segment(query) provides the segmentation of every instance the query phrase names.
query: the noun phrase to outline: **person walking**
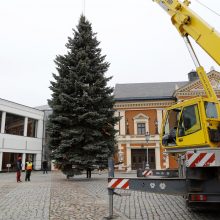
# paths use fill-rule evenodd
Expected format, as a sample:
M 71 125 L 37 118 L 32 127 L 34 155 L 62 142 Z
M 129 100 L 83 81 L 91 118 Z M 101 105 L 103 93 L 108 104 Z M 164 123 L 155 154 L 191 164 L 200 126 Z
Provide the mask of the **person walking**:
M 87 178 L 90 179 L 91 177 L 91 171 L 92 171 L 90 167 L 88 167 L 87 170 Z
M 21 178 L 22 164 L 22 158 L 20 156 L 17 158 L 16 165 L 16 176 L 17 182 L 22 182 L 20 178 Z
M 25 181 L 30 181 L 31 172 L 33 168 L 33 165 L 30 159 L 26 162 L 25 167 L 26 172 Z
M 43 172 L 43 174 L 47 173 L 48 167 L 48 163 L 45 159 L 42 164 Z

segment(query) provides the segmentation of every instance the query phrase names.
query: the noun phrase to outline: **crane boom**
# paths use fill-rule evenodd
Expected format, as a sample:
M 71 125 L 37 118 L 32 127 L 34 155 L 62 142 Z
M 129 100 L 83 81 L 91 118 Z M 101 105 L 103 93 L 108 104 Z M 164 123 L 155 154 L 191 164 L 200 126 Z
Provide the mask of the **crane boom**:
M 200 17 L 188 7 L 191 1 L 187 0 L 183 0 L 185 1 L 181 2 L 178 0 L 152 0 L 156 2 L 171 16 L 171 20 L 173 24 L 177 29 L 182 36 L 191 36 L 200 47 L 204 49 L 209 56 L 219 65 L 220 65 L 220 34 L 212 27 L 208 24 Z
M 220 34 L 213 28 L 209 25 L 207 23 L 188 7 L 191 1 L 187 0 L 183 0 L 185 1 L 181 2 L 178 0 L 152 0 L 156 2 L 171 16 L 171 20 L 173 24 L 177 29 L 181 35 L 184 39 L 191 56 L 196 66 L 197 72 L 202 84 L 207 96 L 210 100 L 217 101 L 217 97 L 207 76 L 203 67 L 200 65 L 198 60 L 190 43 L 188 36 L 191 36 L 204 51 L 218 64 L 220 65 L 220 54 L 219 56 L 220 48 Z

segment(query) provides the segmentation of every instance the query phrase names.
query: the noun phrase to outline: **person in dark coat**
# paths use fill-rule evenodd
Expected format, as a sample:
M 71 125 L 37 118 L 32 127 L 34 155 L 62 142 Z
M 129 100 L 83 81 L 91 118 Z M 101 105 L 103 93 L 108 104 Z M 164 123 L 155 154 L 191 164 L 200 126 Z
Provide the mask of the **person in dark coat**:
M 48 167 L 48 163 L 45 159 L 42 164 L 43 172 L 43 174 L 47 173 Z
M 17 182 L 22 182 L 20 178 L 21 178 L 22 164 L 22 158 L 20 156 L 17 158 L 16 165 L 16 176 Z
M 90 167 L 88 168 L 87 169 L 87 178 L 89 178 L 90 180 L 91 176 L 91 171 L 92 171 Z

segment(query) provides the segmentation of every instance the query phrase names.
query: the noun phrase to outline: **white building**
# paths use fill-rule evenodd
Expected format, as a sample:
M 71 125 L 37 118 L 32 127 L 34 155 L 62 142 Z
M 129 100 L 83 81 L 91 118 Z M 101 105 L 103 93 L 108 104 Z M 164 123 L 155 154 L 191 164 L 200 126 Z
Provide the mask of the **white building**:
M 25 161 L 30 158 L 33 162 L 33 166 L 35 170 L 41 170 L 42 154 L 43 139 L 44 125 L 44 112 L 40 110 L 33 108 L 2 99 L 0 99 L 0 162 L 0 171 L 6 171 L 10 166 L 10 170 L 15 170 L 15 165 L 17 157 L 20 156 L 22 157 L 22 164 L 25 164 Z

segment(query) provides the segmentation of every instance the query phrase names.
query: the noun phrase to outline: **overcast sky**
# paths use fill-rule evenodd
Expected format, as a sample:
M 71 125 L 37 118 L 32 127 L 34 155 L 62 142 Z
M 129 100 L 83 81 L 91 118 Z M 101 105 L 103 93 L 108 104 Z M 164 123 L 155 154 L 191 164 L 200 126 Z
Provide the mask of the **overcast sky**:
M 93 31 L 97 33 L 97 38 L 101 43 L 102 55 L 107 55 L 106 60 L 111 63 L 107 76 L 114 76 L 109 85 L 113 86 L 117 83 L 132 83 L 155 82 L 182 81 L 188 80 L 187 75 L 194 67 L 183 40 L 179 35 L 175 28 L 171 25 L 170 18 L 156 3 L 151 0 L 86 0 L 85 14 L 88 20 L 92 23 Z M 8 100 L 32 107 L 47 104 L 47 99 L 49 99 L 51 93 L 49 89 L 52 72 L 56 73 L 54 61 L 56 55 L 62 55 L 66 53 L 65 45 L 67 41 L 68 36 L 72 37 L 72 28 L 75 28 L 84 9 L 82 0 L 5 0 L 0 2 L 0 18 L 1 22 L 0 29 L 0 98 Z M 203 8 L 196 0 L 192 0 L 191 8 L 195 11 L 212 26 L 220 31 L 220 17 Z M 208 72 L 213 65 L 216 70 L 220 71 L 219 66 L 210 58 L 196 45 L 196 50 L 201 63 Z M 220 0 L 199 0 L 204 4 L 220 13 Z

